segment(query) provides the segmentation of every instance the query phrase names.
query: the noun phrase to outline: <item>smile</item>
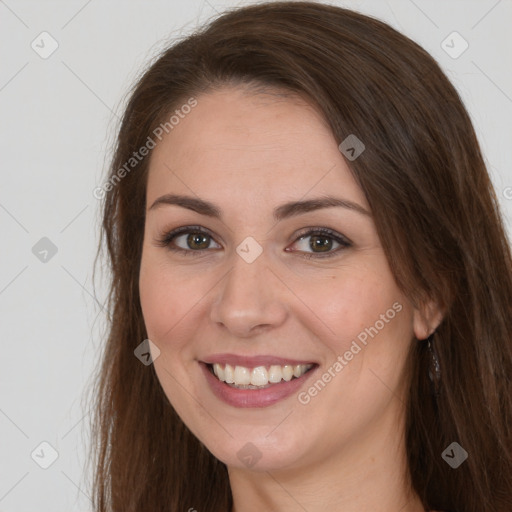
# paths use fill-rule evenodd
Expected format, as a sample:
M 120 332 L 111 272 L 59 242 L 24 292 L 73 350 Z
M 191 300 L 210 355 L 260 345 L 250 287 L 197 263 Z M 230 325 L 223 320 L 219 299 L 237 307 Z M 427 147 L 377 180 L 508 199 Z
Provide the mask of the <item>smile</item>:
M 307 372 L 315 365 L 311 364 L 258 366 L 253 368 L 242 366 L 233 366 L 229 364 L 217 364 L 208 365 L 210 370 L 218 379 L 234 388 L 241 389 L 263 389 L 281 383 L 281 381 L 289 382 L 293 379 L 299 378 Z
M 218 399 L 232 407 L 241 408 L 264 408 L 277 403 L 299 392 L 302 387 L 316 374 L 319 367 L 318 363 L 311 363 L 304 361 L 290 361 L 283 358 L 270 356 L 248 357 L 222 355 L 210 358 L 209 362 L 201 361 L 199 364 L 209 389 Z

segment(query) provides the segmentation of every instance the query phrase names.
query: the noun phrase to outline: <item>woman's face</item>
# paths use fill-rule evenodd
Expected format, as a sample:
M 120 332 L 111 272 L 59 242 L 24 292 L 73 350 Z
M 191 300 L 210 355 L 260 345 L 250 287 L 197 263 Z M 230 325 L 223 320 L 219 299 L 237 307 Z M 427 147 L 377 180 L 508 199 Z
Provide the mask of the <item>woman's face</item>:
M 333 135 L 318 113 L 299 98 L 250 94 L 234 87 L 198 96 L 196 104 L 153 149 L 148 179 L 146 223 L 140 274 L 141 303 L 148 336 L 161 352 L 154 360 L 156 373 L 167 397 L 184 422 L 215 456 L 232 468 L 274 469 L 307 467 L 346 455 L 360 458 L 362 448 L 398 433 L 405 391 L 403 372 L 407 352 L 414 335 L 425 338 L 428 328 L 394 282 L 363 192 L 355 181 Z M 184 228 L 165 245 L 162 240 L 176 228 Z M 339 203 L 333 207 L 322 203 L 328 196 Z M 214 363 L 218 377 L 211 372 Z

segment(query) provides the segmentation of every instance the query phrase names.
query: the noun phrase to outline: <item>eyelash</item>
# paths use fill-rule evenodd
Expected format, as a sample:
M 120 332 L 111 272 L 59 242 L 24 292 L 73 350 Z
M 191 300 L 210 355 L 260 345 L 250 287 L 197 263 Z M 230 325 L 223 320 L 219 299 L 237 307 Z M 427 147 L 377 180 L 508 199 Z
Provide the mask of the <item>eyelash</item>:
M 185 234 L 204 234 L 213 239 L 213 237 L 209 231 L 199 226 L 184 226 L 163 234 L 160 238 L 156 240 L 157 245 L 161 247 L 165 247 L 169 250 L 180 253 L 187 256 L 197 256 L 204 252 L 209 249 L 198 249 L 200 250 L 185 249 L 178 247 L 172 247 L 171 242 L 180 235 Z M 327 228 L 311 228 L 300 234 L 298 236 L 294 243 L 303 238 L 315 235 L 322 235 L 327 238 L 331 238 L 342 246 L 328 253 L 317 253 L 313 252 L 300 254 L 300 256 L 306 259 L 317 258 L 328 258 L 337 254 L 342 250 L 351 247 L 351 242 L 347 239 L 339 234 Z M 301 251 L 292 251 L 297 252 L 301 253 Z

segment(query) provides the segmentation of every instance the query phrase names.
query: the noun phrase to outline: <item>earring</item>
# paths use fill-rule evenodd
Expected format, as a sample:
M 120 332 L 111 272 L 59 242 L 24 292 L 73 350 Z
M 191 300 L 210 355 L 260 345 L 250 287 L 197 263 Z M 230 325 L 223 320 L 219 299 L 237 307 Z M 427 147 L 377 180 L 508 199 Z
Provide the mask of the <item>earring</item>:
M 434 343 L 434 338 L 435 330 L 427 339 L 427 347 L 429 354 L 429 368 L 428 372 L 430 380 L 433 386 L 433 392 L 436 397 L 439 395 L 440 389 L 441 370 L 438 355 Z

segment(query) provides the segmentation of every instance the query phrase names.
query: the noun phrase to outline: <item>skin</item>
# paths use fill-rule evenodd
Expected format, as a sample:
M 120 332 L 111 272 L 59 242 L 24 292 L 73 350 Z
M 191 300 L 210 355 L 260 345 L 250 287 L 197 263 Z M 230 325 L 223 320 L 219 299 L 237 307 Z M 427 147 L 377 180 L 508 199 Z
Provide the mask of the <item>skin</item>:
M 424 510 L 415 494 L 409 490 L 403 434 L 405 394 L 404 364 L 409 345 L 427 337 L 440 321 L 440 314 L 432 305 L 416 310 L 395 284 L 364 194 L 356 183 L 332 133 L 320 114 L 301 97 L 251 93 L 240 88 L 227 87 L 197 96 L 198 105 L 167 134 L 152 152 L 148 179 L 146 224 L 140 272 L 141 303 L 148 335 L 161 352 L 154 362 L 155 370 L 166 395 L 187 426 L 215 456 L 227 465 L 234 499 L 234 512 L 285 511 L 302 507 L 309 512 L 336 510 L 340 511 L 419 512 Z M 198 361 L 213 353 L 266 354 L 319 363 L 314 381 L 330 368 L 364 329 L 374 325 L 396 302 L 403 307 L 321 391 L 304 405 L 293 395 L 273 405 L 261 408 L 237 408 L 220 401 L 208 387 Z M 359 204 L 369 215 L 341 207 L 324 208 L 276 222 L 271 215 L 274 208 L 288 201 L 309 199 L 329 194 Z M 212 231 L 200 255 L 196 246 L 187 245 L 187 234 L 170 243 L 195 253 L 187 256 L 158 245 L 158 240 L 171 229 L 194 224 Z M 331 258 L 324 258 L 310 245 L 311 237 L 299 241 L 299 231 L 309 227 L 327 227 L 349 239 L 353 245 L 335 252 L 340 246 L 332 240 Z M 184 194 L 213 202 L 224 212 L 221 221 L 173 204 L 150 208 L 157 198 L 167 193 Z M 235 250 L 248 235 L 256 239 L 264 252 L 249 264 Z M 249 442 L 256 446 L 262 457 L 249 469 L 236 454 Z

